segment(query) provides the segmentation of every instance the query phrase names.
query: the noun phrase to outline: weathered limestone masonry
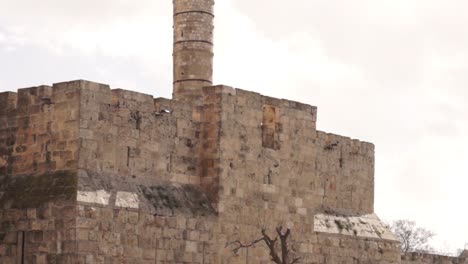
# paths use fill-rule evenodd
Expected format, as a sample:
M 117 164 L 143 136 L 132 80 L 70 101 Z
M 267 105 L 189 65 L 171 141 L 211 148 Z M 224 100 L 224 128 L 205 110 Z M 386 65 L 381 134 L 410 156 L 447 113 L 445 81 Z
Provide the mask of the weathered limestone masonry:
M 468 263 L 468 251 L 465 250 L 459 257 L 452 257 L 436 255 L 431 254 L 415 253 L 407 253 L 402 255 L 402 264 L 453 264 Z
M 112 90 L 106 85 L 83 81 L 73 82 L 23 89 L 15 93 L 0 93 L 0 213 L 0 263 L 269 263 L 267 251 L 261 246 L 243 251 L 237 256 L 223 246 L 227 241 L 238 239 L 248 241 L 258 237 L 261 228 L 266 226 L 271 233 L 276 225 L 290 226 L 293 231 L 292 243 L 295 253 L 303 257 L 303 263 L 399 263 L 400 257 L 394 237 L 373 213 L 373 181 L 374 149 L 372 144 L 322 132 L 316 130 L 316 107 L 223 86 L 200 88 L 201 97 L 191 103 L 160 98 L 124 90 Z
M 78 132 L 80 90 L 66 84 L 57 84 L 54 88 L 46 86 L 18 90 L 18 93 L 0 93 L 0 263 L 46 263 L 46 256 L 49 262 L 72 263 L 78 256 L 75 239 L 77 209 L 76 205 L 77 189 L 77 173 L 80 144 Z

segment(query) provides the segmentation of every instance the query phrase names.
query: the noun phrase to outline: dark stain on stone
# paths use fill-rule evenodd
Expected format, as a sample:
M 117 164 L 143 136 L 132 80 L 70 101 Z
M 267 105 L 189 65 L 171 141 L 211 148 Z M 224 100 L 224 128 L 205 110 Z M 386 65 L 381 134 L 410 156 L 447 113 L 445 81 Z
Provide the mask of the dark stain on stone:
M 140 190 L 156 211 L 156 215 L 173 215 L 177 212 L 194 215 L 213 215 L 215 212 L 207 196 L 203 192 L 195 186 L 190 185 L 170 184 L 163 184 L 161 185 L 148 187 L 146 186 L 140 186 Z
M 6 176 L 0 177 L 0 192 L 3 194 L 0 198 L 0 206 L 4 209 L 11 209 L 9 208 L 22 209 L 36 207 L 48 202 L 57 200 L 66 201 L 76 200 L 77 188 L 77 176 L 76 172 L 64 171 L 58 171 L 37 176 L 33 175 L 17 176 Z
M 339 142 L 334 142 L 332 143 L 331 143 L 325 146 L 324 149 L 325 150 L 330 150 L 328 151 L 333 150 L 339 145 Z
M 193 148 L 194 144 L 193 144 L 191 139 L 186 139 L 186 146 L 190 148 Z
M 25 145 L 20 145 L 22 146 L 17 146 L 15 149 L 16 153 L 22 153 L 26 151 L 27 150 L 27 146 Z
M 11 146 L 15 145 L 16 141 L 15 135 L 11 134 L 10 134 L 7 139 L 6 141 L 6 145 L 7 147 L 11 147 Z
M 142 120 L 142 116 L 140 112 L 138 111 L 134 112 L 133 111 L 130 115 L 130 119 L 129 122 L 134 124 L 135 128 L 138 130 L 142 129 L 141 128 Z

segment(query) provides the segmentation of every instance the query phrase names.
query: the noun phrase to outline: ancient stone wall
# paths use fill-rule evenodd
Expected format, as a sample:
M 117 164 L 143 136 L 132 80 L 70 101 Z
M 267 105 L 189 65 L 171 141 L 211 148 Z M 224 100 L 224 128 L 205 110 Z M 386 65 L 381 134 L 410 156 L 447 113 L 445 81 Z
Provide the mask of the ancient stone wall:
M 109 209 L 94 205 L 87 205 L 80 208 L 82 213 L 78 219 L 77 242 L 80 249 L 79 253 L 84 255 L 98 263 L 154 263 L 155 259 L 159 263 L 270 263 L 266 245 L 260 244 L 256 247 L 241 250 L 238 255 L 234 255 L 229 248 L 225 248 L 226 242 L 232 239 L 241 239 L 247 242 L 259 237 L 262 225 L 237 223 L 228 222 L 218 217 L 207 215 L 203 216 L 178 213 L 174 216 L 149 214 L 139 210 L 119 208 Z M 363 263 L 398 263 L 400 255 L 394 242 L 381 240 L 335 234 L 314 233 L 307 223 L 294 226 L 291 245 L 296 256 L 302 256 L 302 263 L 346 263 L 353 260 Z M 273 228 L 268 228 L 268 234 L 273 235 Z
M 0 93 L 0 263 L 57 263 L 81 259 L 75 252 L 75 228 L 77 185 L 76 169 L 80 144 L 78 137 L 79 102 L 80 90 L 66 82 L 51 87 L 43 86 L 17 90 L 19 93 Z
M 294 229 L 294 246 L 305 263 L 337 263 L 352 258 L 373 263 L 380 261 L 396 264 L 399 260 L 399 253 L 392 236 L 385 240 L 376 235 L 374 239 L 364 236 L 360 233 L 345 235 L 339 230 L 334 234 L 328 230 L 314 230 L 314 215 L 320 212 L 331 214 L 358 215 L 373 213 L 373 145 L 343 137 L 316 131 L 316 108 L 305 104 L 263 96 L 259 94 L 223 86 L 203 88 L 203 113 L 201 129 L 203 136 L 200 143 L 204 154 L 199 156 L 202 160 L 204 173 L 200 174 L 203 189 L 211 196 L 218 196 L 217 205 L 220 225 L 223 230 L 219 245 L 232 240 L 251 241 L 259 237 L 262 227 L 267 227 L 271 234 L 277 225 L 288 226 Z M 265 248 L 245 250 L 237 258 L 220 246 L 218 250 L 228 263 L 245 263 L 246 259 L 254 263 L 267 262 L 269 258 Z M 363 247 L 343 252 L 338 248 L 354 243 Z M 377 247 L 382 249 L 380 253 L 373 250 Z M 373 243 L 377 246 L 368 246 Z
M 20 112 L 14 93 L 2 94 L 3 106 L 1 145 L 4 161 L 0 202 L 3 215 L 16 214 L 20 216 L 4 224 L 0 232 L 5 238 L 0 243 L 0 261 L 18 260 L 18 240 L 9 239 L 15 233 L 46 232 L 42 239 L 35 242 L 45 246 L 38 251 L 24 251 L 24 258 L 35 259 L 27 263 L 40 263 L 59 258 L 58 263 L 181 263 L 269 263 L 268 251 L 262 246 L 240 251 L 237 256 L 224 246 L 227 242 L 238 239 L 247 242 L 259 237 L 264 226 L 272 236 L 276 225 L 292 228 L 291 245 L 295 254 L 302 257 L 304 263 L 342 263 L 352 259 L 364 263 L 400 263 L 397 243 L 373 213 L 373 145 L 316 130 L 316 107 L 295 102 L 267 97 L 258 94 L 224 86 L 204 87 L 199 97 L 191 103 L 165 99 L 123 90 L 112 90 L 106 85 L 83 81 L 76 81 L 18 92 L 30 111 L 43 106 L 44 112 Z M 49 206 L 58 207 L 70 206 L 70 214 L 63 215 L 43 216 L 44 226 L 24 226 L 21 218 L 31 212 Z M 24 117 L 35 121 L 16 127 L 9 125 Z M 50 140 L 33 141 L 34 137 L 43 134 Z M 50 97 L 36 96 L 44 89 Z M 64 237 L 61 232 L 73 232 L 73 237 Z M 30 141 L 20 141 L 23 136 Z
M 19 89 L 17 93 L 6 92 L 0 94 L 0 174 L 7 175 L 40 174 L 52 170 L 75 169 L 77 165 L 79 143 L 78 139 L 79 97 L 80 90 L 66 83 L 54 85 L 56 87 L 43 86 L 23 89 Z
M 452 257 L 432 254 L 416 253 L 405 253 L 407 254 L 402 254 L 401 261 L 402 264 L 467 264 L 468 262 L 468 258 L 460 256 L 461 257 Z
M 200 263 L 220 263 L 216 251 L 214 233 L 219 232 L 215 227 L 217 218 L 191 215 L 181 213 L 173 216 L 160 216 L 141 211 L 124 208 L 106 208 L 88 205 L 79 206 L 80 210 L 77 227 L 77 243 L 80 249 L 79 253 L 87 256 L 94 263 Z
M 311 106 L 295 102 L 262 96 L 258 94 L 228 87 L 205 89 L 205 98 L 216 98 L 211 93 L 223 93 L 218 98 L 219 110 L 218 133 L 219 140 L 218 154 L 220 163 L 218 167 L 220 187 L 221 208 L 227 208 L 229 203 L 237 204 L 246 200 L 253 200 L 262 208 L 274 209 L 281 213 L 290 213 L 307 216 L 319 210 L 342 214 L 359 215 L 373 213 L 374 187 L 374 148 L 372 144 L 336 135 L 326 133 L 316 130 L 316 108 Z
M 196 154 L 196 148 L 198 143 L 197 132 L 197 123 L 192 122 L 192 106 L 185 104 L 165 99 L 155 99 L 151 96 L 124 90 L 112 90 L 106 85 L 87 83 L 82 89 L 80 119 L 80 137 L 83 143 L 80 149 L 79 169 L 89 174 L 89 179 L 82 178 L 80 187 L 95 189 L 109 176 L 113 181 L 129 182 L 149 185 L 154 182 L 168 181 L 199 185 L 199 179 L 196 174 L 197 159 Z M 97 178 L 92 179 L 91 174 L 97 174 Z M 115 188 L 126 188 L 126 186 L 115 186 Z
M 46 87 L 19 90 L 20 107 L 9 112 L 8 107 L 14 105 L 15 94 L 3 93 L 1 99 L 6 101 L 1 120 L 2 129 L 1 133 L 2 169 L 7 174 L 39 174 L 49 171 L 72 169 L 118 178 L 124 177 L 123 181 L 146 183 L 168 181 L 212 187 L 215 195 L 230 200 L 232 196 L 244 199 L 259 190 L 263 190 L 265 206 L 307 215 L 307 208 L 328 210 L 345 214 L 365 214 L 373 212 L 373 145 L 343 137 L 315 130 L 316 108 L 295 102 L 266 97 L 253 93 L 227 87 L 210 87 L 203 90 L 205 94 L 201 102 L 193 105 L 165 99 L 155 99 L 151 96 L 123 90 L 110 90 L 109 86 L 88 82 L 78 81 Z M 271 202 L 268 196 L 275 197 Z
M 77 208 L 75 203 L 63 202 L 47 202 L 37 207 L 33 207 L 26 209 L 0 209 L 0 263 L 5 264 L 29 263 L 34 264 L 57 263 L 86 263 L 86 256 L 77 253 L 76 234 L 76 222 Z

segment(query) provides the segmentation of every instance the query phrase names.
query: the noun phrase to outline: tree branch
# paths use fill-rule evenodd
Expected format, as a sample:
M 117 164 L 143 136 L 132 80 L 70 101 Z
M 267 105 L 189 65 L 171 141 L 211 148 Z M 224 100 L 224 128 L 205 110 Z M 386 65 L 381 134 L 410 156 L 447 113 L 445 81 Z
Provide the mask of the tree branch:
M 283 235 L 282 231 L 282 227 L 280 226 L 276 228 L 276 232 L 277 232 L 280 238 L 281 242 L 282 259 L 283 263 L 287 263 L 286 264 L 290 261 L 288 261 L 289 255 L 288 257 L 289 252 L 287 243 L 287 239 L 290 234 L 290 230 L 289 227 Z
M 273 262 L 277 264 L 295 264 L 299 263 L 300 257 L 296 257 L 289 263 L 289 254 L 290 252 L 288 248 L 287 240 L 291 233 L 290 229 L 288 227 L 284 233 L 282 231 L 283 227 L 279 226 L 276 228 L 277 236 L 273 239 L 266 233 L 266 229 L 264 227 L 261 231 L 262 237 L 255 240 L 248 244 L 244 244 L 239 240 L 232 241 L 226 243 L 225 248 L 226 248 L 232 245 L 236 245 L 232 250 L 235 255 L 238 255 L 239 249 L 251 247 L 263 241 L 269 249 L 269 254 Z M 280 241 L 281 253 L 281 259 L 277 252 L 277 247 L 276 247 L 279 237 Z
M 295 257 L 297 258 L 294 258 L 292 262 L 289 264 L 295 264 L 300 262 L 298 261 L 302 258 L 298 257 Z
M 232 250 L 235 255 L 238 255 L 238 251 L 242 248 L 246 248 L 251 247 L 258 243 L 265 240 L 263 239 L 265 238 L 259 238 L 248 244 L 244 244 L 239 240 L 237 240 L 229 242 L 226 243 L 225 248 L 230 247 L 228 246 L 236 244 L 237 246 L 234 248 Z
M 262 229 L 262 234 L 264 237 L 266 243 L 270 251 L 271 260 L 278 264 L 283 264 L 283 263 L 276 252 L 276 250 L 275 246 L 278 239 L 278 237 L 274 238 L 276 239 L 272 239 L 266 234 L 266 230 L 264 229 Z

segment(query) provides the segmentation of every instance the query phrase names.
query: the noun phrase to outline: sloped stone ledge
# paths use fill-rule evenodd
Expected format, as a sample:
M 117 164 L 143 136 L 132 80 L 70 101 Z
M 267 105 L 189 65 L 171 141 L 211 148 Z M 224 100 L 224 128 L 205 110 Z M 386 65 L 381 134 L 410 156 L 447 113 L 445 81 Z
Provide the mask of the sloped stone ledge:
M 318 214 L 314 216 L 314 231 L 316 232 L 332 234 L 336 234 L 366 238 L 390 240 L 396 242 L 398 240 L 385 223 L 380 220 L 376 214 L 372 214 L 357 216 L 342 216 L 327 214 Z

